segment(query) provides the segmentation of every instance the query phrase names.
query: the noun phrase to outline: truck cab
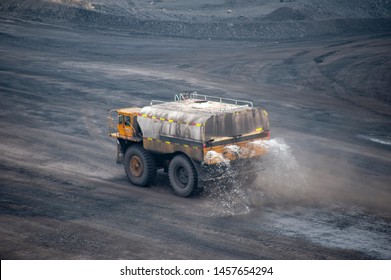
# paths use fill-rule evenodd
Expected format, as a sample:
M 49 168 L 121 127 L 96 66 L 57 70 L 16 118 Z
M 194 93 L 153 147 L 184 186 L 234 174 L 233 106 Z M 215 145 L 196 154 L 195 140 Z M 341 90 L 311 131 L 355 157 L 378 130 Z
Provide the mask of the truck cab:
M 110 132 L 110 136 L 117 138 L 130 140 L 135 141 L 140 140 L 141 132 L 140 128 L 137 121 L 137 116 L 139 115 L 141 108 L 135 107 L 128 107 L 130 108 L 115 109 L 109 111 L 109 118 L 110 122 L 109 126 L 111 131 Z M 115 125 L 114 120 L 118 120 Z

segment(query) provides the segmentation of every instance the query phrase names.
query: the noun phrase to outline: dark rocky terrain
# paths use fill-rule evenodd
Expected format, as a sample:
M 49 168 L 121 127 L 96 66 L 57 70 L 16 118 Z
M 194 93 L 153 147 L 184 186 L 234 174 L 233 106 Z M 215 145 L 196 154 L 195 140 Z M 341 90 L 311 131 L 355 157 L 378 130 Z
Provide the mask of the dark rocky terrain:
M 168 0 L 152 1 L 2 0 L 0 7 L 0 259 L 391 259 L 391 19 L 391 1 L 304 1 L 184 1 Z M 230 189 L 217 185 L 199 196 L 188 199 L 176 197 L 169 187 L 167 176 L 161 172 L 152 188 L 138 188 L 129 184 L 121 166 L 115 164 L 115 141 L 107 136 L 107 114 L 110 109 L 132 105 L 144 106 L 152 99 L 170 100 L 177 92 L 193 90 L 204 94 L 251 100 L 268 111 L 271 123 L 270 152 L 263 162 L 266 169 L 259 176 L 255 186 L 247 187 L 238 182 Z

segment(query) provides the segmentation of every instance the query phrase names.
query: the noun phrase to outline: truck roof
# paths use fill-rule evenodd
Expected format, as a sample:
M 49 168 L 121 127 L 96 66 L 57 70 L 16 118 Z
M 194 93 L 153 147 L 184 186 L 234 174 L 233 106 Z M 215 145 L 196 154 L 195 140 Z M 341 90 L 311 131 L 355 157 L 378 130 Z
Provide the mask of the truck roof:
M 122 108 L 114 110 L 117 111 L 119 113 L 131 114 L 135 113 L 139 113 L 141 108 L 137 107 L 129 107 L 125 108 Z

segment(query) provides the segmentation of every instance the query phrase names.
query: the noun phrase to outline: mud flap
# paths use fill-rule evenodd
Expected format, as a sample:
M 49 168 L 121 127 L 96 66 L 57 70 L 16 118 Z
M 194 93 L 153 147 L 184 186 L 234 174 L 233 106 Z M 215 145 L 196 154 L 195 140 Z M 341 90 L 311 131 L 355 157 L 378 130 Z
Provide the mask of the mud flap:
M 200 162 L 195 161 L 191 159 L 192 162 L 197 172 L 197 177 L 198 181 L 197 186 L 198 190 L 195 192 L 201 193 L 203 191 L 204 187 L 204 179 L 205 175 L 203 170 L 202 165 Z

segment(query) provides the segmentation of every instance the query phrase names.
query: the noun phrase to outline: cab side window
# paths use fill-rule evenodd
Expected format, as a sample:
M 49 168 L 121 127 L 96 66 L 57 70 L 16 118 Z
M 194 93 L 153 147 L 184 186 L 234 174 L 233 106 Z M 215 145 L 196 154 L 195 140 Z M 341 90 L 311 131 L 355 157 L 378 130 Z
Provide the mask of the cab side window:
M 118 115 L 118 124 L 122 124 L 124 121 L 124 116 L 122 115 Z
M 130 121 L 130 116 L 125 116 L 124 120 L 125 122 L 125 126 L 131 126 Z

